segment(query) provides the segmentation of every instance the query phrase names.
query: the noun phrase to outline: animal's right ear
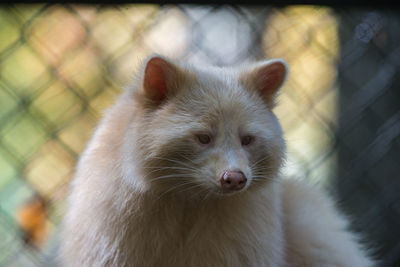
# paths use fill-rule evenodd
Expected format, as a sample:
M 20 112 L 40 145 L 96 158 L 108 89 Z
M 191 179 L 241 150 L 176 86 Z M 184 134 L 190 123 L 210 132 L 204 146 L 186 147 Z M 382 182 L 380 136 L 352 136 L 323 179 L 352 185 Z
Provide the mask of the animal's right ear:
M 177 66 L 170 62 L 166 59 L 158 55 L 153 55 L 146 60 L 143 77 L 143 88 L 145 97 L 151 101 L 156 104 L 162 103 L 165 99 L 176 91 L 178 86 L 177 81 L 179 77 L 179 71 Z
M 245 86 L 251 90 L 256 90 L 264 100 L 269 107 L 272 108 L 275 106 L 275 100 L 277 95 L 280 88 L 284 83 L 286 79 L 288 71 L 287 65 L 285 61 L 281 59 L 272 59 L 257 64 L 246 71 L 241 75 L 241 80 Z

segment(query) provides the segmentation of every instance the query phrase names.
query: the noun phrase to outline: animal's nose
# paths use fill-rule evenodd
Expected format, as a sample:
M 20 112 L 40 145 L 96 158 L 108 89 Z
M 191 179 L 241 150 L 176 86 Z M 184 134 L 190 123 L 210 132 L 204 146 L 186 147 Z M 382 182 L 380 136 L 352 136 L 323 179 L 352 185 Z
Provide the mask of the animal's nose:
M 244 175 L 242 171 L 239 171 L 225 170 L 222 175 L 220 179 L 221 187 L 226 190 L 235 190 L 235 191 L 243 189 L 245 187 L 247 180 L 246 176 Z

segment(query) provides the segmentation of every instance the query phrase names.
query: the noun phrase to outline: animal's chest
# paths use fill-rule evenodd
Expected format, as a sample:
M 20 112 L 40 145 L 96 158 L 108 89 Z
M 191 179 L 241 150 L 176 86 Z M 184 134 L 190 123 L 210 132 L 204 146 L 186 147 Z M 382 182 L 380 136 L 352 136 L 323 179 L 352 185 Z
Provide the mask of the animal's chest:
M 266 264 L 268 262 L 266 250 L 268 250 L 267 241 L 271 237 L 264 231 L 255 229 L 251 230 L 251 225 L 238 225 L 236 226 L 221 222 L 199 220 L 190 225 L 183 224 L 176 226 L 175 230 L 166 228 L 156 231 L 163 236 L 158 235 L 158 238 L 149 238 L 147 242 L 154 242 L 158 243 L 150 246 L 153 250 L 151 257 L 155 262 L 151 265 L 158 266 L 270 266 Z
M 241 202 L 231 203 L 212 203 L 207 206 L 190 206 L 180 203 L 174 203 L 173 208 L 170 206 L 146 207 L 152 211 L 152 216 L 133 217 L 135 231 L 130 227 L 133 238 L 129 238 L 128 247 L 129 262 L 137 262 L 136 266 L 278 266 L 283 253 L 282 233 L 278 216 L 271 216 L 272 212 L 266 209 L 264 205 L 255 205 L 259 202 L 254 202 L 252 209 L 241 207 Z M 224 207 L 235 207 L 235 212 L 230 209 Z

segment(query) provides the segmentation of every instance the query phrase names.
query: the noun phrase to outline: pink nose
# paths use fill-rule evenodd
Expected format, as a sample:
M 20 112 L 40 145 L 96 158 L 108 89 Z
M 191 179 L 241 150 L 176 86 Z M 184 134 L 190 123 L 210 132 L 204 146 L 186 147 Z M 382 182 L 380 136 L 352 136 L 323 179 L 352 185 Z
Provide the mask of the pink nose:
M 240 190 L 245 187 L 247 180 L 247 179 L 243 173 L 244 172 L 239 171 L 235 171 L 225 170 L 222 175 L 220 179 L 221 186 L 223 189 L 230 190 Z

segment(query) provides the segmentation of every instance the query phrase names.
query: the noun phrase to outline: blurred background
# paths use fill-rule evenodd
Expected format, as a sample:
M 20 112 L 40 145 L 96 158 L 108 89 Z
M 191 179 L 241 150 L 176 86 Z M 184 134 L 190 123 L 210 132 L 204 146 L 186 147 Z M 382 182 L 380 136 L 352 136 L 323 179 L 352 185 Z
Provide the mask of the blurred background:
M 65 208 L 65 198 L 77 158 L 83 150 L 104 110 L 112 104 L 115 98 L 131 81 L 136 69 L 149 54 L 156 52 L 178 59 L 198 61 L 222 66 L 275 57 L 284 58 L 290 65 L 290 76 L 282 91 L 276 112 L 283 126 L 288 144 L 288 160 L 285 170 L 286 175 L 307 179 L 324 187 L 337 199 L 337 205 L 351 220 L 351 228 L 362 236 L 365 243 L 374 248 L 374 256 L 381 261 L 381 266 L 400 266 L 400 10 L 357 6 L 285 6 L 127 5 L 77 5 L 20 4 L 0 6 L 0 266 L 50 266 L 57 246 L 57 233 Z

